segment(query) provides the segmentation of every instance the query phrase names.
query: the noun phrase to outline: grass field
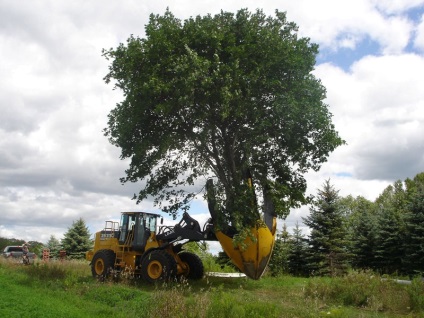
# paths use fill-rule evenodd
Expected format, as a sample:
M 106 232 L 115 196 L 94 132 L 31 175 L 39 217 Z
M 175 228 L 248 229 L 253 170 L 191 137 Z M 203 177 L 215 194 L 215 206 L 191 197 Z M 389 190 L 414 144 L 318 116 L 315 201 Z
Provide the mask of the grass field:
M 343 278 L 324 278 L 266 277 L 256 282 L 246 278 L 228 278 L 212 277 L 194 282 L 182 281 L 152 286 L 130 277 L 109 280 L 101 282 L 91 277 L 90 269 L 87 262 L 70 261 L 45 263 L 39 262 L 31 266 L 25 266 L 0 259 L 0 317 L 115 317 L 229 317 L 234 318 L 255 317 L 424 317 L 424 283 L 416 278 L 411 285 L 401 285 L 389 280 L 383 280 L 379 277 L 370 273 L 353 273 Z

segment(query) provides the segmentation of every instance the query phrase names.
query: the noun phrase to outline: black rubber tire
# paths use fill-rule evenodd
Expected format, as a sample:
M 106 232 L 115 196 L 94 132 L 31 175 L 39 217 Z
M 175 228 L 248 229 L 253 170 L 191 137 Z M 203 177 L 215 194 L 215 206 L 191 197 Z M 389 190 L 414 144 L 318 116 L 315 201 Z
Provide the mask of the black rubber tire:
M 188 268 L 187 272 L 183 274 L 187 279 L 196 280 L 202 279 L 204 275 L 204 267 L 202 261 L 199 256 L 195 254 L 190 252 L 185 251 L 178 254 L 182 262 L 186 264 Z
M 99 277 L 104 278 L 108 277 L 113 269 L 114 269 L 116 254 L 111 250 L 102 249 L 102 250 L 97 251 L 94 256 L 91 263 L 91 268 L 93 277 Z
M 167 252 L 163 250 L 155 250 L 146 255 L 142 261 L 141 268 L 141 275 L 144 280 L 149 283 L 155 283 L 159 281 L 167 281 L 171 280 L 176 277 L 177 269 L 177 264 L 173 256 Z

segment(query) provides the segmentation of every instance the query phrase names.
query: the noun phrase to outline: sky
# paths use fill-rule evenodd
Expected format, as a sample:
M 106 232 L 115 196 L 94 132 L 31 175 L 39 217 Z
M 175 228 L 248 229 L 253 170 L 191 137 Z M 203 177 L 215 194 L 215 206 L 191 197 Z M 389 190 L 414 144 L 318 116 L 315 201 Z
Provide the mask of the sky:
M 118 220 L 122 211 L 137 211 L 158 212 L 149 199 L 138 205 L 132 199 L 141 184 L 121 184 L 119 178 L 124 176 L 129 162 L 120 160 L 120 150 L 109 143 L 102 131 L 107 125 L 107 115 L 123 98 L 122 93 L 104 82 L 109 63 L 102 55 L 102 49 L 115 48 L 132 34 L 142 37 L 150 14 L 163 14 L 167 7 L 177 17 L 183 20 L 192 16 L 214 14 L 224 11 L 235 12 L 243 7 L 255 12 L 258 8 L 273 16 L 276 9 L 287 12 L 288 20 L 299 25 L 299 35 L 310 39 L 321 47 L 314 73 L 328 90 L 326 100 L 337 131 L 347 144 L 336 149 L 319 171 L 307 173 L 308 194 L 314 194 L 328 178 L 342 196 L 353 195 L 373 200 L 389 185 L 396 181 L 411 178 L 424 170 L 424 0 L 284 0 L 250 1 L 128 0 L 114 1 L 0 0 L 0 237 L 15 238 L 46 243 L 52 234 L 60 240 L 75 220 L 83 218 L 91 233 L 101 230 L 106 220 Z M 285 221 L 279 220 L 279 227 L 285 222 L 290 229 L 309 213 L 308 207 L 292 210 Z M 209 216 L 206 203 L 197 199 L 189 213 L 202 224 Z M 176 223 L 171 218 L 163 214 L 168 224 Z

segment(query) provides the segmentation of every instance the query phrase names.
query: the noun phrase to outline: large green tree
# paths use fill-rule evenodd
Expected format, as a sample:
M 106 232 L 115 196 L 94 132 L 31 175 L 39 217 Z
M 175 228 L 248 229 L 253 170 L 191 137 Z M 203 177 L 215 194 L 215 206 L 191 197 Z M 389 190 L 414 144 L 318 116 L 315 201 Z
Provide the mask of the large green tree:
M 79 259 L 84 259 L 86 252 L 91 248 L 92 244 L 90 240 L 90 235 L 88 227 L 86 225 L 84 220 L 81 218 L 73 222 L 72 226 L 68 228 L 68 231 L 64 234 L 64 238 L 61 240 L 61 244 L 66 253 L 70 258 Z
M 308 216 L 303 219 L 304 224 L 308 226 L 311 230 L 308 240 L 310 251 L 310 256 L 308 263 L 310 270 L 319 275 L 337 276 L 345 273 L 347 269 L 349 254 L 347 251 L 348 242 L 347 237 L 346 228 L 344 223 L 346 219 L 343 213 L 343 209 L 340 208 L 338 191 L 331 185 L 329 180 L 326 180 L 313 202 Z
M 109 114 L 108 127 L 104 130 L 111 143 L 121 148 L 121 159 L 130 158 L 130 164 L 121 182 L 143 181 L 139 194 L 134 197 L 138 202 L 152 195 L 161 209 L 175 216 L 179 209 L 186 209 L 190 200 L 197 193 L 190 190 L 196 179 L 215 177 L 215 195 L 223 221 L 239 229 L 253 224 L 258 217 L 251 191 L 246 185 L 246 176 L 253 176 L 255 192 L 263 197 L 265 213 L 285 217 L 290 208 L 305 202 L 306 182 L 303 175 L 310 169 L 318 170 L 329 154 L 343 142 L 335 130 L 328 107 L 323 101 L 326 96 L 325 88 L 312 73 L 319 47 L 307 38 L 298 37 L 296 24 L 287 21 L 285 13 L 276 11 L 275 16 L 266 16 L 261 10 L 251 13 L 244 9 L 235 13 L 222 12 L 216 15 L 199 16 L 182 21 L 167 10 L 164 15 L 151 15 L 143 38 L 131 36 L 126 43 L 103 52 L 111 62 L 105 82 L 112 82 L 123 92 L 124 98 Z

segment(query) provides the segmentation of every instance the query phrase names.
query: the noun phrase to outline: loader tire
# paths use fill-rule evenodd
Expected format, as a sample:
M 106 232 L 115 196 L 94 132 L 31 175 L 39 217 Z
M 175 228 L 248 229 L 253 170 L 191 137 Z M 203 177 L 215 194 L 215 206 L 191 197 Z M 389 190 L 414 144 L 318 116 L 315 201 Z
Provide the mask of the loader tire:
M 204 275 L 204 267 L 202 261 L 199 256 L 193 253 L 189 252 L 182 252 L 178 254 L 182 262 L 188 267 L 188 271 L 187 271 L 183 274 L 187 279 L 196 280 L 202 279 Z
M 109 276 L 114 268 L 116 255 L 113 251 L 104 249 L 97 252 L 96 252 L 92 260 L 91 264 L 91 268 L 93 277 L 101 278 L 105 278 Z
M 163 250 L 154 250 L 147 255 L 142 261 L 141 268 L 141 275 L 144 280 L 149 283 L 154 283 L 160 281 L 167 281 L 171 280 L 176 276 L 177 270 L 177 264 L 173 256 L 167 252 Z

